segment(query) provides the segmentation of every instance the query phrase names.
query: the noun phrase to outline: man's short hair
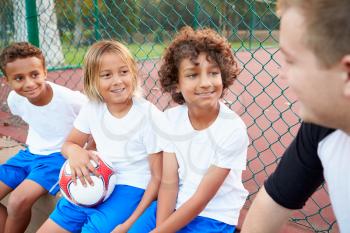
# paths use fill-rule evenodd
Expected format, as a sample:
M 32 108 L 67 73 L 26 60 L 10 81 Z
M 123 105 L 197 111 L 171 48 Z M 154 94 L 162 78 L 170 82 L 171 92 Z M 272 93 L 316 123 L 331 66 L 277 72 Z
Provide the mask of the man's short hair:
M 277 8 L 280 15 L 285 11 L 291 8 L 297 8 L 305 18 L 305 26 L 306 30 L 304 39 L 306 44 L 315 54 L 318 57 L 321 64 L 329 67 L 339 62 L 346 54 L 350 54 L 350 19 L 349 15 L 350 9 L 350 0 L 278 0 L 277 4 Z

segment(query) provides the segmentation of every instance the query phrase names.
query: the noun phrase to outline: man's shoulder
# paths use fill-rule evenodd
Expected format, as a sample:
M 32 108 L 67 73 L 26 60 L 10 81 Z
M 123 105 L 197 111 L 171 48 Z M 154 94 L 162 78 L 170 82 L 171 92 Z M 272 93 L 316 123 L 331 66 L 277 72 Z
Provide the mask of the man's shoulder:
M 308 139 L 313 141 L 318 144 L 318 143 L 337 130 L 337 129 L 327 127 L 312 123 L 302 122 L 301 126 L 299 130 L 299 134 L 301 138 L 301 139 L 305 140 Z
M 289 209 L 299 209 L 303 207 L 308 199 L 324 180 L 324 168 L 319 156 L 319 145 L 324 139 L 333 134 L 336 130 L 312 123 L 302 122 L 299 130 L 295 138 L 284 153 L 274 173 L 269 177 L 265 183 L 265 189 L 271 198 L 280 205 Z
M 307 158 L 314 158 L 309 161 L 314 160 L 319 160 L 318 155 L 318 148 L 320 144 L 325 138 L 329 136 L 337 130 L 335 129 L 325 127 L 314 123 L 302 122 L 296 136 L 285 152 L 284 154 L 287 155 L 296 156 L 303 160 Z M 310 165 L 314 164 L 310 161 Z

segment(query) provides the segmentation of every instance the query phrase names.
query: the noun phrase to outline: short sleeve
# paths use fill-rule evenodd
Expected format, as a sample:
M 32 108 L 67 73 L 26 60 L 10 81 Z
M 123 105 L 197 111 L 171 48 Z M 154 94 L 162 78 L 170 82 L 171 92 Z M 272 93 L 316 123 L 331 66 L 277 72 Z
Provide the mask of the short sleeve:
M 89 120 L 90 115 L 91 117 L 91 104 L 88 102 L 82 107 L 77 117 L 74 122 L 74 126 L 75 128 L 83 133 L 87 134 L 91 134 Z
M 74 91 L 67 87 L 59 85 L 54 83 L 48 82 L 54 90 L 56 95 L 60 96 L 59 97 L 59 98 L 63 98 L 65 103 L 71 109 L 72 109 L 74 115 L 77 116 L 82 106 L 84 106 L 88 101 L 87 97 L 79 91 Z
M 143 142 L 146 147 L 147 153 L 150 154 L 156 153 L 161 151 L 170 152 L 170 153 L 174 152 L 174 147 L 170 139 L 169 134 L 171 127 L 169 122 L 164 113 L 159 110 L 154 106 L 151 106 L 151 109 L 148 115 L 148 119 L 144 130 Z
M 322 164 L 318 156 L 318 145 L 320 140 L 321 140 L 333 130 L 310 124 L 303 123 L 300 128 L 296 137 L 287 149 L 284 154 L 274 173 L 268 178 L 264 185 L 267 192 L 272 199 L 280 205 L 289 209 L 298 209 L 302 208 L 307 200 L 317 188 L 321 185 L 324 180 Z
M 220 142 L 217 143 L 215 157 L 213 165 L 218 167 L 236 170 L 246 170 L 247 153 L 247 149 L 249 144 L 249 140 L 246 129 L 245 127 L 237 127 L 232 132 L 229 137 L 225 138 Z
M 88 101 L 87 97 L 85 95 L 78 91 L 72 91 L 71 98 L 71 103 L 74 112 L 77 116 L 80 111 L 80 110 Z
M 13 115 L 15 115 L 20 116 L 20 112 L 19 112 L 17 107 L 16 104 L 18 104 L 18 101 L 16 101 L 16 93 L 12 90 L 9 94 L 7 99 L 7 103 L 10 110 Z

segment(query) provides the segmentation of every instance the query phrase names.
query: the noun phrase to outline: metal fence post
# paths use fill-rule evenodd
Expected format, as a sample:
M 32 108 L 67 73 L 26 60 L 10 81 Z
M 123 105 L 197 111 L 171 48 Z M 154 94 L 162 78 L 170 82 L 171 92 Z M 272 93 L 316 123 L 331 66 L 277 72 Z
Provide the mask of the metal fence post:
M 36 4 L 36 0 L 27 0 L 25 1 L 26 7 L 26 15 L 27 29 L 28 39 L 30 43 L 38 47 L 40 46 L 39 37 L 38 21 L 37 18 L 38 17 L 37 13 Z
M 252 41 L 254 38 L 254 29 L 256 25 L 255 26 L 256 22 L 256 12 L 255 3 L 253 0 L 251 3 L 251 16 L 249 28 L 249 48 L 251 51 L 252 47 Z
M 93 2 L 94 8 L 94 27 L 95 39 L 100 41 L 101 37 L 99 30 L 99 9 L 98 0 L 94 0 Z

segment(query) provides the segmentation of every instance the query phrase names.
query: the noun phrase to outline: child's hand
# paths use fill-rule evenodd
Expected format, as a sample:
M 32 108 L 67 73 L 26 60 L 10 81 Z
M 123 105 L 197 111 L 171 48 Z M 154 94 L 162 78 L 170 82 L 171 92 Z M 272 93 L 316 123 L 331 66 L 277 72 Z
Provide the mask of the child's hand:
M 90 160 L 92 160 L 97 163 L 98 163 L 99 158 L 98 157 L 94 151 L 90 151 L 82 150 L 81 153 L 76 154 L 75 156 L 69 157 L 69 164 L 71 169 L 72 179 L 74 183 L 75 185 L 77 177 L 86 188 L 86 180 L 92 187 L 94 184 L 90 176 L 90 172 L 97 176 L 99 176 L 98 172 L 96 170 Z
M 126 233 L 128 231 L 128 227 L 127 227 L 123 224 L 119 224 L 117 227 L 116 226 L 112 232 L 113 233 Z

